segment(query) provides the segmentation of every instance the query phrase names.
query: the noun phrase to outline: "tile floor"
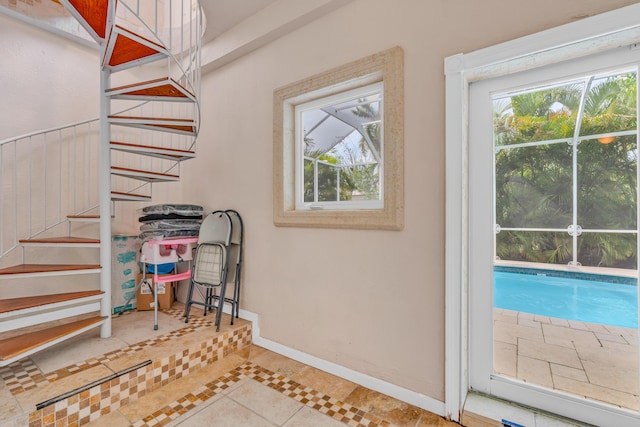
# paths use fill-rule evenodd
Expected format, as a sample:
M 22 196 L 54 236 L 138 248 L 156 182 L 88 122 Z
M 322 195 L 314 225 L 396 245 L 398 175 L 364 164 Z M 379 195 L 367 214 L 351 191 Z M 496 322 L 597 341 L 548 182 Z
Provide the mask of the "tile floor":
M 640 409 L 640 399 L 638 395 L 638 330 L 573 321 L 499 309 L 495 309 L 494 314 L 494 336 L 495 368 L 498 373 L 526 381 L 627 408 L 636 410 Z
M 453 426 L 457 425 L 431 413 L 251 344 L 251 323 L 239 319 L 233 327 L 228 324 L 229 318 L 225 316 L 220 333 L 215 334 L 209 317 L 195 316 L 187 326 L 180 318 L 181 308 L 177 303 L 173 309 L 160 313 L 159 330 L 153 331 L 152 312 L 131 312 L 113 319 L 113 337 L 100 340 L 97 330 L 0 369 L 0 427 L 10 427 L 24 425 L 35 427 L 88 425 L 93 427 L 150 426 L 318 426 Z M 36 405 L 60 394 L 141 363 L 147 365 L 36 411 Z

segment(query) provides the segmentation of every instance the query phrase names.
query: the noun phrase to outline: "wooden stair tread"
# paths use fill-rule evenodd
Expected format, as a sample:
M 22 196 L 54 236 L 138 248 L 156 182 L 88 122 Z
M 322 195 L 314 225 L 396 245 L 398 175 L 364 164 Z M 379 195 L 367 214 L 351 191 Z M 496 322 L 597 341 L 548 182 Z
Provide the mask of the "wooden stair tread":
M 142 121 L 163 122 L 171 123 L 172 122 L 177 122 L 194 123 L 193 119 L 172 118 L 162 117 L 163 118 L 157 117 L 129 116 L 110 115 L 109 118 L 112 119 L 118 119 Z
M 188 150 L 176 149 L 164 147 L 159 147 L 146 145 L 127 143 L 112 141 L 111 143 L 112 145 L 121 146 L 134 149 L 138 148 L 143 149 L 155 150 L 159 152 L 164 152 L 162 151 L 171 152 L 175 152 L 187 154 L 195 154 L 195 152 Z
M 3 361 L 17 357 L 21 354 L 56 340 L 77 331 L 103 321 L 105 318 L 98 316 L 56 326 L 46 329 L 0 340 L 0 360 Z
M 67 215 L 67 218 L 72 219 L 99 219 L 100 217 L 100 215 Z
M 142 202 L 144 201 L 151 200 L 151 196 L 143 195 L 145 194 L 126 193 L 122 191 L 111 191 L 111 200 L 126 201 L 138 201 Z
M 115 26 L 118 30 L 115 34 L 116 39 L 115 40 L 113 50 L 109 59 L 109 65 L 113 67 L 131 62 L 143 58 L 149 57 L 161 53 L 162 47 L 156 43 L 140 36 L 136 36 L 148 44 L 144 44 L 130 37 L 127 31 L 122 28 L 123 27 Z
M 86 22 L 96 33 L 100 38 L 104 39 L 106 32 L 106 25 L 108 9 L 108 0 L 93 0 L 89 1 L 75 0 L 69 0 L 69 2 L 83 18 Z
M 114 170 L 129 172 L 145 174 L 150 174 L 159 176 L 172 177 L 179 178 L 179 175 L 176 175 L 164 173 L 159 172 L 142 170 L 130 168 L 120 167 L 116 166 L 112 166 L 111 169 L 116 169 Z
M 51 304 L 67 301 L 103 294 L 103 292 L 99 290 L 93 290 L 89 291 L 73 292 L 55 294 L 5 299 L 0 299 L 0 313 L 4 313 Z
M 36 238 L 19 240 L 20 243 L 58 243 L 65 244 L 63 243 L 84 244 L 94 243 L 98 244 L 101 243 L 99 239 L 86 238 L 76 237 L 64 236 L 62 237 L 40 238 Z
M 156 79 L 113 88 L 107 90 L 107 94 L 111 93 L 120 92 L 120 95 L 135 96 L 142 96 L 172 98 L 189 98 L 189 96 L 193 97 L 194 95 L 173 79 L 164 77 Z
M 101 269 L 100 265 L 65 264 L 64 264 L 23 264 L 0 269 L 0 275 L 23 274 L 34 273 L 59 272 L 92 269 Z
M 174 161 L 181 161 L 190 159 L 195 157 L 195 151 L 166 147 L 161 147 L 150 145 L 135 144 L 112 141 L 110 145 L 112 150 L 120 151 L 164 159 Z
M 115 191 L 113 191 L 111 192 L 112 196 L 117 196 L 132 197 L 148 199 L 151 199 L 151 196 L 144 195 L 132 193 L 121 192 Z

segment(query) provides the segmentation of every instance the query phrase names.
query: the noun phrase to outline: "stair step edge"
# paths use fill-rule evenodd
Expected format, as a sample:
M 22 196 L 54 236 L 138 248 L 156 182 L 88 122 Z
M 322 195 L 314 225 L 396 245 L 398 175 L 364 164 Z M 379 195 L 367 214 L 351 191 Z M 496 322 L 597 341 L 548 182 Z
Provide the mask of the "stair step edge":
M 19 240 L 20 245 L 25 246 L 52 247 L 100 247 L 100 239 L 70 237 L 53 237 L 51 238 L 43 238 L 23 239 Z
M 89 264 L 21 264 L 1 269 L 0 270 L 0 278 L 6 278 L 44 276 L 69 275 L 95 273 L 99 273 L 101 269 L 101 265 Z
M 86 291 L 70 292 L 54 294 L 4 299 L 0 299 L 0 319 L 5 315 L 21 313 L 31 310 L 35 311 L 44 307 L 51 307 L 60 306 L 68 304 L 73 304 L 85 299 L 89 299 L 100 298 L 105 292 L 98 290 Z
M 5 366 L 29 355 L 59 343 L 100 325 L 108 318 L 97 316 L 68 323 L 2 340 L 0 340 L 0 366 Z

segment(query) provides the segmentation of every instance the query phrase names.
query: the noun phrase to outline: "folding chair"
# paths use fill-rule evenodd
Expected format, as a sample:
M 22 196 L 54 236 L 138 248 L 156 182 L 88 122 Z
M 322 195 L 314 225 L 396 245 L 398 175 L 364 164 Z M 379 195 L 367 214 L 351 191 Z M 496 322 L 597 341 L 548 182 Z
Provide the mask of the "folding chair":
M 214 289 L 220 287 L 220 295 L 225 295 L 228 275 L 228 250 L 230 243 L 232 231 L 232 223 L 228 214 L 223 211 L 215 211 L 204 219 L 199 232 L 198 244 L 195 250 L 192 275 L 185 306 L 185 323 L 188 323 L 190 310 L 193 304 L 202 305 L 205 313 L 216 308 L 216 331 L 219 331 L 223 305 L 219 303 L 215 305 L 216 298 L 209 298 L 210 291 L 215 296 Z M 194 289 L 199 295 L 202 301 L 194 300 Z M 202 293 L 202 288 L 206 289 L 205 294 Z
M 232 288 L 231 296 L 226 293 L 219 293 L 225 296 L 223 302 L 231 305 L 231 324 L 234 325 L 234 318 L 239 318 L 240 289 L 242 264 L 243 258 L 243 223 L 241 217 L 237 211 L 229 209 L 225 211 L 232 223 L 232 231 L 229 245 L 228 246 L 228 278 Z M 207 307 L 219 306 L 220 296 L 215 294 L 215 289 L 208 287 L 206 296 L 207 298 Z M 216 300 L 218 304 L 213 304 Z

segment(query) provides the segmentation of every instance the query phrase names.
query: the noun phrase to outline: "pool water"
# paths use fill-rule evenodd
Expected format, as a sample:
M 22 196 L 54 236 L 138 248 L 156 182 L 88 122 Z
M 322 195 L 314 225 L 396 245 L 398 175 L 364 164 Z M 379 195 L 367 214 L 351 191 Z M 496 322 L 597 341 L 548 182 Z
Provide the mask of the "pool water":
M 578 321 L 631 328 L 638 328 L 638 305 L 637 286 L 633 285 L 552 276 L 494 271 L 494 307 Z

